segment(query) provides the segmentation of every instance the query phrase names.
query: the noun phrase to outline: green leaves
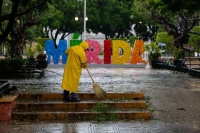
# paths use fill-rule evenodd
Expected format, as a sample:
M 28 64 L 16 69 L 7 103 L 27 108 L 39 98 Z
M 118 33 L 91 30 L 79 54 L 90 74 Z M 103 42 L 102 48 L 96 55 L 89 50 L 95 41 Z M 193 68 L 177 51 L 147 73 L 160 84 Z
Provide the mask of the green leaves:
M 98 101 L 95 105 L 95 106 L 92 111 L 100 112 L 102 113 L 96 114 L 96 115 L 94 119 L 94 120 L 98 122 L 107 121 L 113 121 L 118 120 L 118 116 L 119 117 L 117 113 L 114 112 L 109 115 L 108 116 L 107 112 L 113 111 L 117 110 L 116 109 L 105 104 L 101 103 L 98 103 Z
M 100 112 L 104 112 L 105 113 L 109 111 L 113 111 L 115 109 L 111 107 L 102 103 L 97 103 L 99 102 L 95 103 L 95 108 L 94 106 L 93 111 Z
M 196 23 L 195 17 L 196 18 L 198 18 L 198 13 L 200 9 L 200 6 L 197 7 L 193 4 L 199 4 L 200 2 L 200 1 L 194 0 L 195 1 L 183 0 L 175 0 L 171 1 L 167 0 L 146 0 L 143 2 L 147 5 L 143 6 L 143 7 L 149 10 L 151 13 L 150 17 L 158 24 L 163 26 L 164 30 L 168 33 L 167 34 L 172 36 L 173 37 L 173 41 L 172 45 L 175 46 L 182 47 L 184 46 L 182 45 L 187 43 L 187 36 L 190 31 Z
M 157 32 L 156 41 L 157 43 L 161 43 L 172 44 L 173 43 L 173 39 L 171 35 L 170 37 L 167 33 L 168 32 L 159 32 L 158 34 Z
M 173 51 L 174 57 L 175 60 L 180 59 L 183 57 L 183 49 L 179 48 L 173 47 Z
M 189 38 L 188 44 L 189 44 L 195 48 L 195 51 L 198 51 L 199 53 L 200 49 L 200 35 L 196 34 L 190 34 L 190 40 Z M 196 33 L 200 33 L 200 26 L 195 26 L 191 31 L 191 32 Z
M 87 28 L 90 29 L 91 29 L 91 31 L 95 33 L 101 32 L 106 35 L 106 39 L 111 38 L 119 38 L 122 36 L 127 36 L 127 33 L 129 33 L 130 27 L 132 24 L 130 16 L 131 16 L 132 12 L 131 8 L 133 7 L 133 2 L 131 1 L 121 0 L 123 1 L 109 0 L 90 0 L 93 2 L 88 2 L 87 5 L 87 12 L 89 19 L 87 22 Z
M 0 60 L 0 71 L 5 71 L 3 72 L 7 71 L 14 72 L 22 68 L 25 62 L 25 60 L 23 59 L 19 59 L 15 58 L 17 59 L 10 59 Z
M 157 44 L 153 42 L 152 42 L 149 44 L 145 45 L 145 51 L 149 52 L 148 56 L 149 58 L 149 60 L 156 60 L 162 55 L 159 53 L 159 49 Z

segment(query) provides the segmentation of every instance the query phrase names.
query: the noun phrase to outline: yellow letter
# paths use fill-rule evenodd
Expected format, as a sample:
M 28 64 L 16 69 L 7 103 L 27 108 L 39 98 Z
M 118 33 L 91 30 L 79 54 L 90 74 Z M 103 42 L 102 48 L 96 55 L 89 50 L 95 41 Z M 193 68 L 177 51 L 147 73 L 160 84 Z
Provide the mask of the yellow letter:
M 113 64 L 123 64 L 128 62 L 130 58 L 131 52 L 131 48 L 129 44 L 125 41 L 121 40 L 113 40 L 112 42 L 113 46 L 113 50 L 112 61 Z M 120 48 L 123 49 L 123 55 L 120 56 L 119 52 Z

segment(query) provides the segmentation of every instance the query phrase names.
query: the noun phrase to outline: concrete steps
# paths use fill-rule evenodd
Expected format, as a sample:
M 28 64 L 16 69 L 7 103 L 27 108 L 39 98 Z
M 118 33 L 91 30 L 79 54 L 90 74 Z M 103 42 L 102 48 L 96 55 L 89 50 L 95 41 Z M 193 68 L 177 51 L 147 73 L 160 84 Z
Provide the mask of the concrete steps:
M 79 93 L 77 97 L 81 99 L 81 102 L 75 103 L 77 102 L 66 102 L 62 101 L 62 94 L 58 93 L 51 93 L 49 94 L 20 94 L 15 107 L 12 113 L 12 120 L 30 120 L 34 121 L 41 120 L 93 120 L 98 117 L 100 119 L 103 117 L 114 117 L 118 119 L 133 119 L 131 120 L 139 119 L 143 119 L 147 120 L 151 118 L 151 113 L 147 109 L 147 103 L 145 102 L 143 93 L 107 93 L 107 99 L 102 101 L 97 101 L 95 94 L 91 93 Z

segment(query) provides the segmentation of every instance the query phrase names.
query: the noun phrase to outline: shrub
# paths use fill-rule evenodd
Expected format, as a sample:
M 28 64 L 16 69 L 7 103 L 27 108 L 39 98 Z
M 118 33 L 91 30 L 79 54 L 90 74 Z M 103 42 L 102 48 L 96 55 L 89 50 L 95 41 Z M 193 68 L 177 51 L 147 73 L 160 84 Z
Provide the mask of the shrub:
M 23 65 L 25 64 L 26 60 L 17 58 L 12 58 L 14 59 L 8 59 L 0 60 L 0 71 L 8 71 L 12 72 L 16 71 L 20 69 L 22 69 Z

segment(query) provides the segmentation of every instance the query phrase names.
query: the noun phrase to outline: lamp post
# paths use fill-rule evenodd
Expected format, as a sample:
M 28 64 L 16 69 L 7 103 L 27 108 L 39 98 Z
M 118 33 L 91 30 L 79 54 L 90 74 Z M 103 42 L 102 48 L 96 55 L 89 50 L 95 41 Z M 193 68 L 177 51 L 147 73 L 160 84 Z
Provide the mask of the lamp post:
M 84 23 L 83 28 L 83 41 L 87 40 L 86 39 L 86 22 L 88 19 L 88 17 L 86 15 L 86 0 L 84 0 L 84 15 L 83 19 Z M 78 21 L 78 16 L 75 16 L 75 20 Z M 83 0 L 79 0 L 77 1 L 81 1 Z
M 83 39 L 85 42 L 86 36 L 86 0 L 84 0 L 84 28 Z

